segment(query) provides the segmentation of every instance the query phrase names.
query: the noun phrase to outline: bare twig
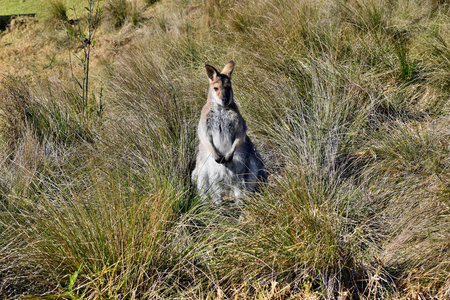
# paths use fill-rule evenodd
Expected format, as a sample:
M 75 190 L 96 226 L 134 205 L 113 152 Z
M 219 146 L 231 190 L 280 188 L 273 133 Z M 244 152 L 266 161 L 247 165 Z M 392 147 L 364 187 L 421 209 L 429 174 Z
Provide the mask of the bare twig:
M 81 39 L 83 51 L 83 57 L 81 58 L 70 50 L 70 34 L 68 29 L 69 55 L 69 61 L 73 80 L 76 92 L 81 101 L 81 107 L 83 120 L 86 121 L 87 117 L 86 113 L 89 103 L 89 81 L 90 63 L 91 47 L 93 46 L 95 34 L 97 29 L 101 11 L 99 4 L 99 0 L 87 0 L 89 5 L 85 8 L 88 10 L 87 30 L 87 34 Z M 78 80 L 75 75 L 72 60 L 71 58 L 72 54 L 75 55 L 83 67 L 83 72 L 82 79 Z M 78 25 L 78 32 L 82 37 L 82 32 L 79 22 Z M 73 8 L 76 18 L 79 19 L 74 8 Z

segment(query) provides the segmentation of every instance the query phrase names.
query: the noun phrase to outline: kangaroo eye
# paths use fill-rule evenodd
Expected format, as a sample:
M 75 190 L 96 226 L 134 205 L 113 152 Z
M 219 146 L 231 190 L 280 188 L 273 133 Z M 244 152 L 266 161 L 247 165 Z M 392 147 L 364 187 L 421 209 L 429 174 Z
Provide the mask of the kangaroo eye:
M 214 89 L 216 92 L 220 89 L 218 87 L 214 87 Z

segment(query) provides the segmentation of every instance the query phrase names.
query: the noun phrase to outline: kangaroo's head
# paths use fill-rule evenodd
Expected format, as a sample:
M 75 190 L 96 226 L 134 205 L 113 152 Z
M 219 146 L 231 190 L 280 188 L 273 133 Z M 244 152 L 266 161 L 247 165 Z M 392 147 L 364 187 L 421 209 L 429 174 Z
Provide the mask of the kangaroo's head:
M 209 65 L 205 65 L 206 71 L 210 81 L 209 94 L 210 97 L 213 102 L 221 106 L 226 106 L 230 105 L 233 101 L 233 93 L 231 85 L 231 75 L 233 71 L 235 65 L 233 61 L 230 61 L 224 68 L 220 73 L 213 67 Z

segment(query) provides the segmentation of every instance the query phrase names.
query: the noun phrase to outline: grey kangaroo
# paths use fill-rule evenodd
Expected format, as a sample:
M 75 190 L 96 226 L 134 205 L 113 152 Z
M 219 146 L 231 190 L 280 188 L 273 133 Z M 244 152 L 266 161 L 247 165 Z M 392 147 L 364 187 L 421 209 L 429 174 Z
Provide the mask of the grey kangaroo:
M 196 183 L 197 189 L 203 199 L 211 197 L 215 204 L 220 204 L 223 196 L 230 193 L 234 194 L 236 203 L 240 205 L 240 198 L 245 195 L 245 191 L 256 191 L 259 183 L 267 179 L 267 173 L 265 167 L 257 150 L 247 135 L 247 129 L 246 124 L 233 98 L 233 91 L 231 85 L 231 75 L 235 65 L 231 60 L 220 73 L 213 66 L 205 65 L 206 72 L 210 82 L 207 101 L 203 108 L 198 127 L 199 146 L 195 169 L 192 174 L 192 180 Z

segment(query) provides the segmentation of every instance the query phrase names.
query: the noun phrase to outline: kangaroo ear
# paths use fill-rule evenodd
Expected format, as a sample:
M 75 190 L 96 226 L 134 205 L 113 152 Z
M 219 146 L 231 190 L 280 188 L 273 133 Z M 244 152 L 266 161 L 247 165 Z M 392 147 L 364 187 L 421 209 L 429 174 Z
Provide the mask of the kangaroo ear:
M 235 63 L 232 61 L 230 61 L 224 68 L 221 73 L 222 74 L 227 75 L 225 76 L 231 77 L 231 75 L 235 66 Z
M 211 81 L 215 79 L 218 75 L 219 73 L 215 68 L 211 66 L 206 64 L 205 67 L 207 75 Z

